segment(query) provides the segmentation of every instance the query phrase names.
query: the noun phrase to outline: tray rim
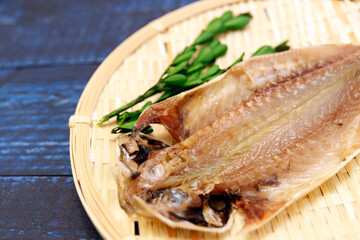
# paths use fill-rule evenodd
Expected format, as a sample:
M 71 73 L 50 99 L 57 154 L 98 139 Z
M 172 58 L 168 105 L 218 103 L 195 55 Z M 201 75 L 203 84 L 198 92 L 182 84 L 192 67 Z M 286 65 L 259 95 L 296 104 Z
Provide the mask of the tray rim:
M 105 212 L 107 209 L 101 208 L 104 204 L 95 200 L 102 198 L 96 187 L 88 187 L 96 185 L 93 178 L 93 174 L 90 170 L 90 134 L 84 134 L 91 131 L 92 125 L 97 123 L 92 118 L 92 114 L 96 106 L 97 101 L 101 94 L 103 89 L 110 79 L 113 74 L 127 57 L 132 54 L 135 50 L 149 39 L 157 34 L 162 32 L 168 28 L 188 18 L 218 7 L 244 1 L 245 0 L 204 0 L 195 2 L 170 12 L 150 22 L 130 36 L 113 50 L 98 67 L 90 78 L 83 91 L 79 100 L 74 114 L 69 119 L 70 136 L 69 137 L 69 147 L 71 168 L 75 187 L 80 200 L 88 216 L 101 236 L 106 239 L 114 239 L 120 237 L 125 238 L 124 233 L 113 227 L 111 221 L 116 220 L 109 211 Z M 107 221 L 99 221 L 98 215 L 101 214 Z M 88 197 L 92 197 L 96 205 L 92 204 L 88 201 Z M 81 186 L 81 182 L 88 183 Z M 89 91 L 96 88 L 96 91 Z M 77 146 L 83 146 L 78 149 Z

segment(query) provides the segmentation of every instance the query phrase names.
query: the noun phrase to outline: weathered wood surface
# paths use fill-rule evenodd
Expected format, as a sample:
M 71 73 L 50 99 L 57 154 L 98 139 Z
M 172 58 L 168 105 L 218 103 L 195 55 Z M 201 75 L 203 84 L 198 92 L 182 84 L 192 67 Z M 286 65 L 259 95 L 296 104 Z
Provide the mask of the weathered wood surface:
M 87 216 L 78 199 L 73 182 L 72 177 L 22 177 L 0 177 L 0 196 L 0 239 L 76 239 L 80 238 L 93 239 L 99 239 L 100 237 Z
M 97 65 L 86 65 L 80 66 L 33 68 L 21 69 L 10 73 L 0 82 L 1 86 L 0 91 L 0 116 L 1 120 L 0 129 L 0 175 L 70 175 L 71 171 L 69 159 L 69 138 L 68 119 L 73 113 L 79 98 L 84 87 L 91 75 L 96 70 Z
M 10 1 L 0 1 L 0 67 L 17 67 L 62 64 L 91 64 L 100 62 L 120 43 L 130 35 L 150 21 L 159 17 L 172 10 L 187 4 L 195 0 L 170 1 L 166 0 L 133 0 L 129 1 L 109 0 L 105 1 L 97 0 L 86 1 L 56 0 L 37 0 L 33 1 L 23 0 L 14 0 Z
M 119 44 L 135 31 L 157 17 L 194 1 L 190 0 L 169 1 L 165 0 L 110 0 L 106 1 L 94 0 L 87 1 L 25 0 L 15 0 L 13 1 L 0 1 L 0 180 L 0 239 L 96 239 L 100 238 L 81 205 L 74 187 L 71 175 L 68 147 L 68 119 L 73 113 L 82 91 L 91 75 L 104 58 Z

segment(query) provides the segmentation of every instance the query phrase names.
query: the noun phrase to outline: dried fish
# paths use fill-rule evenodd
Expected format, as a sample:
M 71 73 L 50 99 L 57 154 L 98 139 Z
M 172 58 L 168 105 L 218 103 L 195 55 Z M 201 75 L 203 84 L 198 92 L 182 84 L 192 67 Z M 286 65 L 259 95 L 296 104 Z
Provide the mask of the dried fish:
M 237 106 L 243 101 L 248 99 L 256 91 L 270 84 L 299 76 L 333 63 L 339 59 L 354 51 L 354 46 L 350 45 L 325 45 L 321 46 L 300 49 L 296 49 L 285 52 L 257 57 L 252 58 L 237 65 L 225 74 L 213 80 L 207 84 L 183 93 L 151 106 L 140 117 L 135 125 L 135 129 L 141 129 L 151 123 L 159 123 L 165 126 L 175 139 L 179 141 L 183 140 L 210 123 L 224 113 Z
M 234 213 L 239 212 L 245 215 L 246 221 L 243 231 L 251 230 L 260 226 L 273 217 L 285 207 L 317 186 L 333 175 L 357 154 L 360 150 L 360 47 L 355 45 L 327 45 L 296 50 L 265 56 L 260 56 L 237 65 L 232 71 L 213 82 L 150 107 L 144 112 L 135 125 L 135 129 L 131 134 L 120 137 L 119 144 L 121 152 L 119 167 L 124 177 L 119 183 L 121 187 L 119 194 L 121 206 L 130 213 L 134 212 L 157 217 L 171 226 L 205 231 L 222 232 L 230 228 Z M 162 123 L 179 142 L 171 146 L 164 145 L 161 141 L 145 137 L 138 133 L 140 129 L 150 123 Z

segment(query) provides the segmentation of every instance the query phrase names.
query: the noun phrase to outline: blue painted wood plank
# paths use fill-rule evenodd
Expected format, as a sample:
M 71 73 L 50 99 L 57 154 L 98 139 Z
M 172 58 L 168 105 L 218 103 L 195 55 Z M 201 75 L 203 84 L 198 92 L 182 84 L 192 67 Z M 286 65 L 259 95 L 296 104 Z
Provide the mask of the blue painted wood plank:
M 74 186 L 72 177 L 0 177 L 0 239 L 102 239 L 99 235 L 86 214 L 79 200 Z
M 99 63 L 119 44 L 131 34 L 152 20 L 180 7 L 195 1 L 191 0 L 172 1 L 166 0 L 106 0 L 77 1 L 65 0 L 61 1 L 53 0 L 13 0 L 11 1 L 0 1 L 0 68 L 29 67 L 34 66 L 80 64 L 88 64 Z
M 83 66 L 61 67 L 34 68 L 18 70 L 4 75 L 0 80 L 0 117 L 1 121 L 0 128 L 0 175 L 71 175 L 71 169 L 69 159 L 69 138 L 68 119 L 74 112 L 79 98 L 88 80 L 97 67 L 97 65 L 87 65 Z
M 1 82 L 2 84 L 1 80 L 4 80 L 6 76 L 13 72 L 14 71 L 16 70 L 10 69 L 0 69 L 0 85 L 1 87 Z

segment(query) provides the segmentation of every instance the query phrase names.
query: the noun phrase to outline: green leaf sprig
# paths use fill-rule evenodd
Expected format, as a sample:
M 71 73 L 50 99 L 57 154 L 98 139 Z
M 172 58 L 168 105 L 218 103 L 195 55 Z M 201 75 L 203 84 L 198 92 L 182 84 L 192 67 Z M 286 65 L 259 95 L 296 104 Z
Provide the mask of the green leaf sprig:
M 214 61 L 216 58 L 225 54 L 227 47 L 221 44 L 217 41 L 213 41 L 214 37 L 219 34 L 228 31 L 244 28 L 249 22 L 251 18 L 251 14 L 247 13 L 234 17 L 232 11 L 227 11 L 219 18 L 213 19 L 194 41 L 192 45 L 187 47 L 179 54 L 175 58 L 169 67 L 165 71 L 157 83 L 143 94 L 126 104 L 104 116 L 100 119 L 98 125 L 100 125 L 113 117 L 117 116 L 126 110 L 154 95 L 163 92 L 163 94 L 160 98 L 162 101 L 165 97 L 169 97 L 181 92 L 179 87 L 186 83 L 190 74 L 201 70 Z M 197 57 L 192 62 L 191 60 L 197 50 L 198 45 L 206 44 L 207 43 L 211 43 L 201 49 Z M 135 118 L 131 118 L 132 121 Z
M 178 93 L 179 92 L 190 89 L 194 87 L 202 84 L 220 75 L 228 70 L 235 65 L 243 60 L 245 53 L 241 53 L 243 54 L 226 69 L 220 69 L 218 65 L 213 65 L 202 71 L 198 70 L 190 72 L 190 75 L 175 74 L 168 80 L 169 84 L 174 84 L 174 86 L 178 86 L 180 90 L 174 91 L 167 91 L 155 102 L 159 102 Z M 119 124 L 119 126 L 113 129 L 111 133 L 123 133 L 130 132 L 141 113 L 149 106 L 152 105 L 152 102 L 147 102 L 141 109 L 133 112 L 125 112 L 119 115 L 117 119 Z M 285 51 L 291 48 L 287 45 L 288 41 L 285 41 L 280 44 L 274 47 L 267 45 L 261 47 L 251 55 L 251 57 Z M 154 130 L 150 127 L 152 126 L 147 126 L 141 131 L 144 133 L 150 133 Z
M 132 130 L 133 126 L 139 117 L 142 112 L 149 106 L 153 104 L 151 101 L 149 101 L 139 110 L 131 112 L 125 112 L 122 114 L 117 116 L 118 125 L 120 125 L 112 130 L 111 133 L 115 134 L 118 133 L 124 133 L 129 132 Z M 153 132 L 152 131 L 154 130 L 150 127 L 152 126 L 147 126 L 141 131 L 146 134 Z
M 207 82 L 219 75 L 225 72 L 233 66 L 243 60 L 244 54 L 226 69 L 220 69 L 218 65 L 213 64 L 217 58 L 224 55 L 227 51 L 227 46 L 220 43 L 220 41 L 213 38 L 218 34 L 231 30 L 240 29 L 244 28 L 250 22 L 251 15 L 247 13 L 234 17 L 232 11 L 227 11 L 219 18 L 213 19 L 194 41 L 193 44 L 185 48 L 182 52 L 178 54 L 170 65 L 162 75 L 157 83 L 143 94 L 132 101 L 111 112 L 103 117 L 98 124 L 100 125 L 113 117 L 117 116 L 118 127 L 112 129 L 111 133 L 123 133 L 130 132 L 142 112 L 149 106 L 154 103 L 148 102 L 139 110 L 131 112 L 124 112 L 124 111 L 154 95 L 159 93 L 163 93 L 155 102 L 159 102 L 177 94 Z M 266 45 L 258 49 L 252 56 L 261 55 L 288 50 L 287 41 L 286 41 L 275 47 Z M 141 130 L 144 133 L 151 133 L 153 130 L 150 125 Z M 198 45 L 205 45 L 200 47 Z

